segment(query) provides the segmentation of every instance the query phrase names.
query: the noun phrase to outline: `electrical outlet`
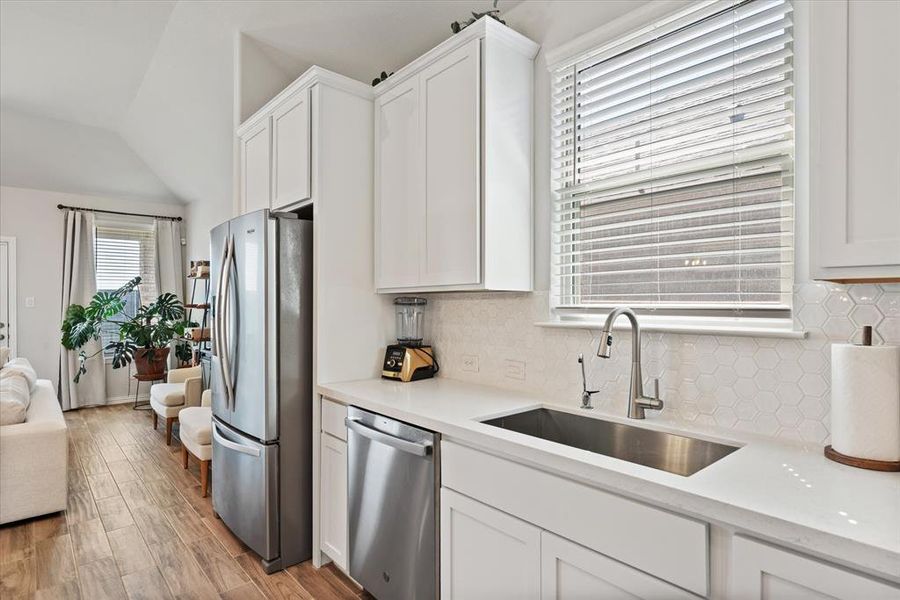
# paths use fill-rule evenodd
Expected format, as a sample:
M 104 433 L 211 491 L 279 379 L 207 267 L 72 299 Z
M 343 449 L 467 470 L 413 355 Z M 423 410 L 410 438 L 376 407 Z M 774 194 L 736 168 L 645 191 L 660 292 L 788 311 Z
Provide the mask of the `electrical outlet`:
M 25 300 L 25 307 L 29 308 L 33 308 L 35 305 L 35 298 L 33 297 L 26 297 Z
M 504 362 L 504 371 L 505 377 L 513 379 L 524 380 L 525 378 L 525 373 L 526 363 L 522 361 L 507 359 Z
M 477 373 L 479 370 L 478 359 L 478 355 L 462 355 L 461 360 L 462 360 L 461 371 L 473 372 Z

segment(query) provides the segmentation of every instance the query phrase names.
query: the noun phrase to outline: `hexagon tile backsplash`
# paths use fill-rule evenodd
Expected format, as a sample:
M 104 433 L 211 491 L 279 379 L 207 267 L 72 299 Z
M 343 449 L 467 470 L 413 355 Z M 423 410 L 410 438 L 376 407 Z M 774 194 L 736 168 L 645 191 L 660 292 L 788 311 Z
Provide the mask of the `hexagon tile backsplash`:
M 809 336 L 802 340 L 753 337 L 644 333 L 643 341 L 644 378 L 658 377 L 666 409 L 647 418 L 739 429 L 774 437 L 827 444 L 830 424 L 830 344 L 856 341 L 861 325 L 875 325 L 874 343 L 900 344 L 900 284 L 846 286 L 824 283 L 807 283 L 794 287 L 794 315 Z M 535 392 L 560 403 L 576 406 L 580 403 L 581 380 L 576 355 L 584 353 L 589 386 L 602 391 L 593 400 L 598 407 L 624 416 L 630 369 L 630 334 L 624 330 L 617 337 L 611 360 L 596 358 L 599 330 L 544 328 L 533 325 L 548 318 L 548 292 L 528 294 L 488 293 L 429 294 L 429 338 L 437 350 L 442 376 L 496 386 Z M 524 379 L 520 363 L 524 362 Z

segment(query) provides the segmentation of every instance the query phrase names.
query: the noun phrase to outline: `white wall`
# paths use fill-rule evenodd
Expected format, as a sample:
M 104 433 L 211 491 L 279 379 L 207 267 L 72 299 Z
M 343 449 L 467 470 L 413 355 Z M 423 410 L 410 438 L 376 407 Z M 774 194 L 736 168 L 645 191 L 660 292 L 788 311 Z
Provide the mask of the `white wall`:
M 61 313 L 61 292 L 63 249 L 63 212 L 57 209 L 57 204 L 171 216 L 184 216 L 184 209 L 182 205 L 55 192 L 50 191 L 0 186 L 0 235 L 16 237 L 17 251 L 17 354 L 29 358 L 40 377 L 57 383 Z M 125 370 L 110 371 L 107 378 L 109 398 L 127 395 L 127 375 Z M 34 307 L 25 307 L 25 298 L 34 298 Z
M 209 233 L 212 228 L 232 218 L 233 206 L 231 196 L 219 198 L 205 202 L 192 202 L 185 206 L 186 218 L 185 230 L 187 234 L 186 261 L 197 260 L 209 260 Z

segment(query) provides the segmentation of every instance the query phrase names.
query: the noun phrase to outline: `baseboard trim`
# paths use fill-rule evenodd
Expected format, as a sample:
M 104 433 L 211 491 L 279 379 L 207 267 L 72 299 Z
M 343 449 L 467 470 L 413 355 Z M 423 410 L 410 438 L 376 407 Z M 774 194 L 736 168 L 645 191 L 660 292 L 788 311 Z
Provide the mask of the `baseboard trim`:
M 109 405 L 132 403 L 136 400 L 134 396 L 118 396 L 116 397 L 108 397 L 106 404 Z M 138 402 L 148 402 L 150 398 L 149 394 L 145 396 L 143 395 L 138 396 L 137 399 Z

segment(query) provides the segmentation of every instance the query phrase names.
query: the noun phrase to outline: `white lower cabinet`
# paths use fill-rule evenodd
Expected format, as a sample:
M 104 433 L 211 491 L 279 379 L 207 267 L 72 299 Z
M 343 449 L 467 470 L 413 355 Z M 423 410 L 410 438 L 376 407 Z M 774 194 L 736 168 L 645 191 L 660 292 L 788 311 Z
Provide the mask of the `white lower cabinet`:
M 541 600 L 576 600 L 599 599 L 609 600 L 654 599 L 666 600 L 675 599 L 694 599 L 698 597 L 615 560 L 548 532 L 541 532 Z
M 900 589 L 890 585 L 821 561 L 740 536 L 735 536 L 733 542 L 731 591 L 729 597 L 738 600 L 855 600 L 859 599 L 874 600 L 900 600 Z
M 603 599 L 693 599 L 698 597 L 629 566 L 446 488 L 441 489 L 441 597 L 445 600 L 511 599 L 572 600 Z
M 527 600 L 540 598 L 541 529 L 445 488 L 441 488 L 441 534 L 440 538 L 441 600 Z
M 346 571 L 348 567 L 347 562 L 348 548 L 347 505 L 347 443 L 326 433 L 321 433 L 320 514 L 320 547 L 333 561 L 337 566 Z
M 511 515 L 532 527 L 552 533 L 639 572 L 645 573 L 678 589 L 683 589 L 703 597 L 709 594 L 709 527 L 706 523 L 641 503 L 526 465 L 445 440 L 441 443 L 442 485 L 483 503 L 507 518 Z M 539 570 L 539 562 L 533 568 Z

